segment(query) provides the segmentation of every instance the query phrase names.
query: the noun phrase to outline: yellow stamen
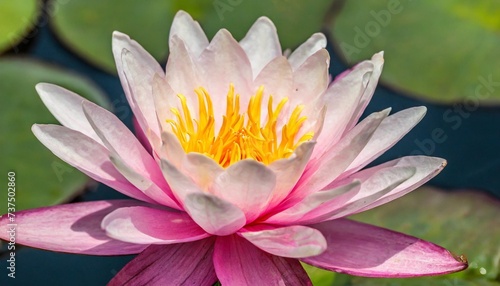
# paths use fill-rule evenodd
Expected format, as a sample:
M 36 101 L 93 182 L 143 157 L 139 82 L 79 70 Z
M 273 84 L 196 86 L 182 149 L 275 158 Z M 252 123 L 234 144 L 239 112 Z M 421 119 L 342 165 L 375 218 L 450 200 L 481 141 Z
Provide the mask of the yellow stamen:
M 280 138 L 277 131 L 277 124 L 279 116 L 288 100 L 285 96 L 273 110 L 273 97 L 269 96 L 267 107 L 267 121 L 262 125 L 262 104 L 264 92 L 264 86 L 260 87 L 250 99 L 246 113 L 240 111 L 240 97 L 235 92 L 231 83 L 226 100 L 226 113 L 222 117 L 222 122 L 219 132 L 215 134 L 215 123 L 213 105 L 209 93 L 202 87 L 195 90 L 197 96 L 199 109 L 198 114 L 198 119 L 193 119 L 185 96 L 178 94 L 182 109 L 170 108 L 175 118 L 166 120 L 172 127 L 172 131 L 177 137 L 186 153 L 195 152 L 209 156 L 225 168 L 238 161 L 245 159 L 254 159 L 267 165 L 276 160 L 289 157 L 300 144 L 313 138 L 313 132 L 307 132 L 297 139 L 300 130 L 307 118 L 301 115 L 304 105 L 299 105 L 294 108 L 287 123 L 283 125 Z

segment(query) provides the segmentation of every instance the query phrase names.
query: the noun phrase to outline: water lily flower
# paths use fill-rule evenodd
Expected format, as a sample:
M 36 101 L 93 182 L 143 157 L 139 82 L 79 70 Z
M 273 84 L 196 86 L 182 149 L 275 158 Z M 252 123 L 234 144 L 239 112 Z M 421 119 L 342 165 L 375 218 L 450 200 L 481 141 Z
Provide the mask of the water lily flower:
M 408 156 L 373 167 L 364 167 L 392 146 L 420 121 L 427 110 L 423 107 L 411 108 L 389 115 L 390 109 L 374 113 L 358 122 L 373 94 L 384 63 L 382 52 L 331 80 L 328 74 L 329 61 L 325 36 L 319 33 L 313 35 L 288 56 L 284 56 L 273 23 L 266 17 L 259 18 L 241 41 L 237 42 L 227 30 L 220 30 L 210 42 L 198 23 L 182 10 L 174 17 L 169 40 L 170 55 L 165 70 L 136 42 L 118 31 L 113 34 L 113 52 L 121 82 L 137 123 L 137 137 L 112 113 L 63 88 L 47 83 L 38 84 L 36 88 L 46 106 L 63 126 L 35 124 L 32 129 L 36 137 L 57 156 L 94 179 L 126 195 L 132 199 L 82 202 L 23 211 L 16 213 L 17 243 L 53 251 L 94 255 L 139 254 L 113 278 L 109 285 L 211 285 L 219 280 L 224 285 L 310 285 L 310 281 L 300 262 L 333 271 L 368 277 L 409 277 L 449 273 L 465 269 L 468 263 L 435 244 L 400 233 L 345 218 L 350 215 L 377 207 L 410 192 L 436 175 L 446 164 L 444 159 L 422 156 Z M 0 221 L 0 237 L 7 240 L 8 219 L 4 215 Z

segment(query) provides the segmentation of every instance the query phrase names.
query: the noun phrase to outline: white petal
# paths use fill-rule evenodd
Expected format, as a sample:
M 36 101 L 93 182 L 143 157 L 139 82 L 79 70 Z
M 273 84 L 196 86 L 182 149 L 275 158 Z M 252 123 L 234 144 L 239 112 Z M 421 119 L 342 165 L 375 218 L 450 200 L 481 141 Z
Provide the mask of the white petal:
M 308 57 L 315 53 L 319 50 L 326 47 L 327 43 L 326 37 L 321 33 L 314 33 L 308 40 L 302 44 L 295 50 L 291 54 L 288 59 L 293 69 L 295 70 L 303 64 Z
M 187 47 L 189 47 L 191 53 L 197 58 L 201 53 L 209 44 L 208 40 L 204 32 L 197 21 L 194 21 L 192 17 L 187 13 L 183 11 L 178 11 L 175 16 L 172 25 L 170 29 L 170 34 L 169 42 L 170 46 L 172 45 L 171 41 L 174 36 L 177 36 L 185 42 Z
M 244 49 L 251 63 L 254 77 L 259 74 L 263 67 L 267 65 L 270 61 L 279 56 L 281 56 L 281 48 L 276 29 L 272 21 L 266 17 L 260 17 L 251 27 L 244 38 L 240 42 L 241 47 Z

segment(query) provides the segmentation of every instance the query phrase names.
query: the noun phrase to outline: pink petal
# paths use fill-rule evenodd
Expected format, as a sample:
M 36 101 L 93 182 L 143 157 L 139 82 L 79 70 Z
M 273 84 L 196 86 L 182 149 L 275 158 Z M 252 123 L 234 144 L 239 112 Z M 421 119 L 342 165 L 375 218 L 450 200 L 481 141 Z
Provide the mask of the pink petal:
M 288 158 L 275 161 L 268 166 L 276 175 L 276 185 L 271 202 L 270 200 L 267 210 L 271 209 L 285 199 L 296 184 L 303 172 L 313 151 L 315 143 L 316 142 L 311 141 L 305 142 L 298 146 L 292 155 Z
M 262 85 L 264 88 L 263 107 L 268 101 L 271 95 L 273 98 L 273 108 L 276 108 L 282 98 L 288 97 L 292 94 L 293 74 L 291 67 L 284 56 L 279 56 L 270 61 L 260 72 L 256 77 L 253 83 L 254 90 L 257 90 Z M 287 103 L 283 108 L 283 110 L 278 119 L 277 127 L 283 126 L 286 122 L 282 122 L 287 118 L 285 116 L 290 108 L 291 104 Z M 267 118 L 263 116 L 261 121 L 262 125 Z
M 103 143 L 94 131 L 84 114 L 82 108 L 82 102 L 90 102 L 77 94 L 56 85 L 45 83 L 40 83 L 36 85 L 36 89 L 43 102 L 49 110 L 60 123 L 66 127 L 80 132 L 101 144 Z
M 306 60 L 308 58 L 315 53 L 321 49 L 325 48 L 327 44 L 326 37 L 321 33 L 314 33 L 308 40 L 302 44 L 295 50 L 291 54 L 288 59 L 294 71 L 303 64 Z
M 133 206 L 116 209 L 105 217 L 102 221 L 101 226 L 109 237 L 126 242 L 141 244 L 169 244 L 193 241 L 208 237 L 210 235 L 205 232 L 184 212 L 171 211 L 139 206 Z
M 174 100 L 177 104 L 170 106 L 171 107 L 175 106 L 179 103 L 179 99 L 175 95 L 180 93 L 187 97 L 187 103 L 190 108 L 191 112 L 195 111 L 194 117 L 197 114 L 198 108 L 197 104 L 198 100 L 194 90 L 202 85 L 200 70 L 197 66 L 197 63 L 188 50 L 191 47 L 181 40 L 181 35 L 175 35 L 170 37 L 170 53 L 166 67 L 166 73 L 165 80 L 174 92 L 174 96 L 171 96 L 170 101 Z M 167 96 L 170 94 L 166 94 L 162 96 Z
M 92 103 L 83 103 L 83 109 L 86 117 L 93 128 L 107 148 L 108 150 L 112 151 L 113 155 L 121 158 L 125 164 L 146 179 L 156 185 L 160 188 L 166 190 L 170 190 L 158 165 L 148 152 L 144 148 L 131 131 L 112 113 Z M 167 196 L 163 192 L 162 196 Z M 170 198 L 167 199 L 172 202 Z
M 218 31 L 209 45 L 200 56 L 199 63 L 204 73 L 204 85 L 212 97 L 214 114 L 225 114 L 226 98 L 230 83 L 234 84 L 235 92 L 240 94 L 241 110 L 246 110 L 249 99 L 253 92 L 250 87 L 253 80 L 251 65 L 245 52 L 238 43 L 227 30 L 222 29 Z M 221 124 L 219 118 L 216 118 L 216 131 Z
M 154 137 L 152 135 L 159 138 L 160 134 L 152 92 L 152 84 L 155 74 L 163 75 L 164 73 L 162 69 L 158 70 L 159 66 L 157 62 L 154 66 L 150 66 L 147 62 L 142 62 L 141 57 L 128 50 L 124 49 L 121 56 L 123 79 L 127 85 L 130 95 L 129 103 L 131 106 L 137 106 L 134 111 L 134 115 L 136 116 L 141 127 L 146 135 L 151 141 Z M 141 119 L 136 112 L 138 112 L 142 115 L 143 121 L 139 120 Z M 153 147 L 157 145 L 157 142 L 152 142 Z
M 467 263 L 456 258 L 447 250 L 430 242 L 382 228 L 345 219 L 339 219 L 311 226 L 322 232 L 326 237 L 328 244 L 327 250 L 320 255 L 301 259 L 305 262 L 314 266 L 334 271 L 358 276 L 375 277 L 409 277 L 444 274 L 459 271 L 467 268 Z
M 308 107 L 327 89 L 329 81 L 328 70 L 330 59 L 328 51 L 324 49 L 320 49 L 305 60 L 303 64 L 294 71 L 294 79 L 293 94 L 290 99 L 290 103 L 293 107 L 299 104 L 303 104 Z M 315 114 L 304 112 L 304 115 L 308 116 L 308 118 L 313 118 L 317 116 L 317 114 Z M 307 111 L 306 107 L 305 111 Z
M 372 97 L 375 91 L 379 78 L 381 74 L 384 63 L 384 57 L 383 59 L 384 52 L 380 52 L 373 55 L 370 61 L 373 65 L 373 70 L 370 76 L 369 81 L 365 90 L 364 91 L 362 96 L 359 101 L 358 105 L 355 110 L 352 117 L 350 119 L 346 129 L 347 130 L 351 129 L 358 121 Z
M 365 147 L 351 164 L 343 176 L 355 172 L 364 167 L 394 145 L 420 121 L 426 113 L 426 107 L 419 107 L 409 108 L 394 114 L 384 119 L 371 138 Z
M 438 174 L 446 165 L 446 160 L 440 158 L 423 156 L 408 156 L 388 162 L 378 166 L 367 169 L 365 174 L 372 173 L 385 167 L 389 168 L 408 167 L 416 168 L 416 173 L 412 177 L 395 188 L 390 192 L 381 197 L 371 204 L 357 211 L 358 212 L 368 210 L 396 199 L 414 190 L 422 185 Z M 361 171 L 365 173 L 365 170 Z
M 149 137 L 148 124 L 152 124 L 156 125 L 155 113 L 151 112 L 154 106 L 151 96 L 141 96 L 137 94 L 137 90 L 140 84 L 144 86 L 143 92 L 149 93 L 151 88 L 150 83 L 155 73 L 163 74 L 163 70 L 156 60 L 139 44 L 135 41 L 130 39 L 128 35 L 116 31 L 113 33 L 112 48 L 118 74 L 127 99 L 133 112 L 145 134 Z M 130 64 L 125 64 L 123 55 L 129 53 L 133 55 L 129 57 L 135 59 L 135 61 L 129 60 Z M 130 71 L 131 66 L 133 68 L 140 68 L 140 70 Z M 133 77 L 140 75 L 139 79 Z M 134 63 L 141 63 L 134 66 Z M 145 80 L 142 82 L 141 78 Z
M 109 159 L 109 152 L 105 147 L 79 132 L 70 129 L 62 126 L 54 125 L 41 125 L 35 124 L 32 128 L 33 133 L 40 141 L 43 144 L 57 156 L 69 164 L 97 181 L 101 182 L 126 195 L 143 201 L 155 203 L 154 201 L 134 186 L 122 175 L 118 172 Z
M 276 176 L 273 171 L 261 163 L 254 160 L 242 160 L 230 166 L 215 179 L 210 189 L 212 193 L 219 197 L 224 199 L 241 209 L 246 214 L 247 224 L 257 218 L 266 208 L 276 184 Z
M 353 181 L 353 182 L 337 187 L 333 189 L 316 192 L 306 197 L 300 202 L 293 206 L 283 211 L 276 214 L 265 220 L 266 223 L 287 225 L 292 224 L 302 218 L 308 213 L 318 208 L 329 210 L 336 209 L 342 206 L 359 192 L 361 184 L 358 180 Z
M 155 74 L 153 78 L 152 85 L 152 95 L 155 107 L 156 115 L 158 123 L 160 127 L 161 132 L 172 131 L 171 126 L 166 120 L 176 118 L 171 111 L 171 107 L 178 107 L 179 103 L 179 100 L 169 84 L 161 75 Z M 159 152 L 157 147 L 155 151 Z
M 183 204 L 189 194 L 196 193 L 203 193 L 199 186 L 196 185 L 191 179 L 181 172 L 170 162 L 162 159 L 161 164 L 162 171 L 165 178 L 171 188 L 174 195 L 177 200 L 182 204 Z
M 311 281 L 299 262 L 295 259 L 286 258 L 275 256 L 260 250 L 244 239 L 233 234 L 232 236 L 218 237 L 215 244 L 213 261 L 216 273 L 222 285 L 312 285 Z
M 147 152 L 151 154 L 152 152 L 152 147 L 149 141 L 139 124 L 135 116 L 132 118 L 133 129 L 137 138 L 146 150 Z
M 169 45 L 172 46 L 172 40 L 174 36 L 179 37 L 186 45 L 186 47 L 189 47 L 191 53 L 197 58 L 201 53 L 209 44 L 208 40 L 204 32 L 197 21 L 194 21 L 192 17 L 187 13 L 183 11 L 178 11 L 175 16 L 172 25 L 170 29 L 169 37 Z
M 141 205 L 145 204 L 131 200 L 110 200 L 68 204 L 16 212 L 15 219 L 16 243 L 32 247 L 53 251 L 93 255 L 116 255 L 135 254 L 140 252 L 147 246 L 127 243 L 113 239 L 107 236 L 100 226 L 102 219 L 111 212 L 119 208 Z M 9 220 L 9 216 L 4 215 L 0 217 L 0 238 L 9 241 L 9 232 L 13 226 Z
M 225 172 L 224 168 L 223 168 L 216 162 L 212 159 L 202 154 L 198 153 L 190 153 L 185 155 L 182 161 L 181 166 L 181 171 L 192 179 L 198 187 L 202 189 L 203 191 L 210 192 L 209 187 L 213 184 L 215 179 L 221 174 Z
M 355 213 L 367 206 L 391 191 L 413 176 L 415 173 L 415 167 L 397 167 L 399 168 L 384 169 L 376 173 L 367 180 L 362 182 L 360 191 L 348 201 L 341 205 L 337 205 L 333 208 L 329 208 L 322 206 L 306 214 L 299 222 L 303 224 L 309 224 L 344 217 Z
M 317 139 L 318 143 L 313 154 L 313 158 L 319 158 L 330 148 L 340 140 L 343 133 L 347 130 L 346 128 L 368 84 L 368 81 L 374 68 L 372 63 L 368 62 L 364 62 L 359 64 L 350 72 L 340 79 L 334 81 L 315 105 L 322 107 L 326 106 L 326 113 L 323 125 L 328 127 L 328 132 L 322 132 Z
M 221 236 L 232 234 L 237 231 L 245 225 L 246 221 L 245 215 L 242 210 L 232 204 L 212 195 L 204 193 L 192 193 L 186 197 L 184 204 L 186 210 L 195 222 L 208 233 Z
M 307 195 L 322 189 L 344 172 L 346 169 L 358 155 L 361 150 L 365 147 L 370 138 L 382 121 L 387 115 L 390 110 L 385 110 L 377 113 L 374 113 L 369 116 L 358 125 L 338 143 L 321 158 L 310 162 L 301 178 L 297 184 L 296 189 L 292 192 L 287 200 L 292 205 L 301 200 Z
M 162 139 L 162 144 L 160 150 L 160 159 L 167 161 L 175 167 L 177 168 L 181 168 L 181 164 L 184 159 L 186 154 L 179 141 L 175 135 L 167 131 L 162 133 L 161 137 Z
M 321 254 L 327 247 L 325 239 L 321 233 L 315 229 L 305 226 L 298 225 L 294 226 L 288 226 L 266 230 L 241 232 L 240 235 L 262 250 L 271 254 L 283 257 L 296 258 L 302 258 Z
M 244 49 L 251 63 L 254 77 L 256 77 L 264 67 L 272 60 L 282 54 L 281 48 L 276 29 L 272 21 L 266 17 L 260 17 L 251 27 L 244 38 L 240 42 L 241 47 Z
M 137 285 L 191 285 L 210 286 L 214 284 L 217 280 L 212 261 L 214 239 L 209 238 L 199 241 L 174 245 L 151 245 L 129 263 L 109 282 L 108 286 Z

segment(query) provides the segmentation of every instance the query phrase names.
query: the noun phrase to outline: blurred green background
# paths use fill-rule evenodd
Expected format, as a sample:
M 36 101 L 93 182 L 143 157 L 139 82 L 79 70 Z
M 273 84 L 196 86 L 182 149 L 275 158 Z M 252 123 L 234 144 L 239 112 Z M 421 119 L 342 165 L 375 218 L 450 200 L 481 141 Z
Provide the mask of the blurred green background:
M 188 11 L 202 26 L 210 39 L 219 28 L 227 28 L 236 39 L 241 39 L 254 21 L 264 15 L 272 19 L 277 27 L 283 49 L 293 49 L 315 32 L 322 31 L 328 36 L 331 56 L 331 72 L 333 76 L 384 49 L 386 63 L 379 87 L 365 114 L 389 107 L 395 112 L 412 106 L 425 105 L 428 109 L 427 116 L 411 133 L 373 164 L 403 156 L 421 154 L 446 158 L 449 166 L 426 186 L 392 203 L 354 217 L 357 219 L 414 235 L 441 245 L 459 254 L 466 253 L 470 264 L 469 269 L 460 273 L 438 277 L 405 279 L 367 279 L 332 273 L 307 267 L 316 285 L 500 285 L 500 152 L 500 68 L 498 54 L 500 47 L 500 2 L 492 0 L 447 0 L 435 1 L 387 0 L 373 1 L 351 0 L 320 0 L 307 2 L 298 0 L 266 1 L 232 0 L 199 1 L 135 0 L 24 0 L 20 1 L 0 0 L 0 132 L 1 177 L 0 214 L 7 213 L 7 172 L 16 172 L 16 210 L 76 201 L 122 198 L 117 192 L 89 180 L 79 172 L 55 157 L 38 142 L 30 130 L 32 123 L 56 123 L 35 92 L 34 85 L 39 82 L 51 82 L 68 88 L 111 110 L 130 127 L 131 113 L 117 77 L 111 52 L 111 32 L 117 30 L 126 33 L 143 45 L 159 61 L 164 64 L 168 55 L 167 38 L 173 15 L 180 9 Z M 19 248 L 16 253 L 17 279 L 7 278 L 6 256 L 0 256 L 0 285 L 52 285 L 103 285 L 133 257 L 95 257 L 53 253 L 29 248 Z M 5 244 L 1 253 L 7 254 Z

